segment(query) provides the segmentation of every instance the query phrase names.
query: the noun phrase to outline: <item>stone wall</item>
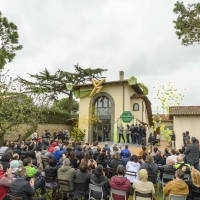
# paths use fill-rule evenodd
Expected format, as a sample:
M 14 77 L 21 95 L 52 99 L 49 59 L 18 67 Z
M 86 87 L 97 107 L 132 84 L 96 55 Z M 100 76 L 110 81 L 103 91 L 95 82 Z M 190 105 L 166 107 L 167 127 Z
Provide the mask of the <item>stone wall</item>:
M 53 136 L 53 132 L 58 132 L 60 130 L 68 130 L 70 133 L 72 130 L 72 126 L 64 124 L 40 124 L 39 123 L 38 128 L 36 132 L 41 136 L 43 131 L 48 130 Z M 17 139 L 19 134 L 23 135 L 26 131 L 28 127 L 26 124 L 21 124 L 18 131 L 10 131 L 10 133 L 6 135 L 5 135 L 4 139 L 7 140 L 15 140 Z

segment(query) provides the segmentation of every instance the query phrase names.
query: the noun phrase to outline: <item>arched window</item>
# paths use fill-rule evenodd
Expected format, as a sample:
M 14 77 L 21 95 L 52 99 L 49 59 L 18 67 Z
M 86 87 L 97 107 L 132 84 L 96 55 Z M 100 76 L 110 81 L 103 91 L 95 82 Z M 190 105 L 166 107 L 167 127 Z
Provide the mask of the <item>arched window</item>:
M 137 103 L 133 104 L 133 111 L 139 111 L 139 105 L 140 104 Z
M 111 107 L 111 102 L 108 97 L 104 96 L 102 96 L 98 98 L 95 103 L 95 110 L 97 115 L 110 115 Z

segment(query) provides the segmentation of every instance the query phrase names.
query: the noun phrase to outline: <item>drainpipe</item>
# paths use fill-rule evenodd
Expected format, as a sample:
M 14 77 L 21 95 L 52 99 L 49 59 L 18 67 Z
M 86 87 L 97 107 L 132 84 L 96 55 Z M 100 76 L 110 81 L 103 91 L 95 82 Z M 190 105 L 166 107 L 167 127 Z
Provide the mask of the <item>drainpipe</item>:
M 125 89 L 124 85 L 122 85 L 123 89 L 123 113 L 124 111 L 124 105 L 125 93 Z
M 143 115 L 144 109 L 143 108 L 144 108 L 143 104 L 144 100 L 142 101 L 142 123 L 143 121 Z

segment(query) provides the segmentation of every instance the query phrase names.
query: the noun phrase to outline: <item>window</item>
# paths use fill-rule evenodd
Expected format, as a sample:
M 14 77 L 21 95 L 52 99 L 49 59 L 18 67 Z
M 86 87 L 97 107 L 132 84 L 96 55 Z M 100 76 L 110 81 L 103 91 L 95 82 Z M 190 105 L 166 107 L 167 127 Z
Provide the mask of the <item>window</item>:
M 133 111 L 139 111 L 139 105 L 140 104 L 137 103 L 133 104 Z
M 103 96 L 101 97 L 100 97 L 96 100 L 95 105 L 96 114 L 99 115 L 110 115 L 111 109 L 111 103 L 108 97 L 104 96 Z

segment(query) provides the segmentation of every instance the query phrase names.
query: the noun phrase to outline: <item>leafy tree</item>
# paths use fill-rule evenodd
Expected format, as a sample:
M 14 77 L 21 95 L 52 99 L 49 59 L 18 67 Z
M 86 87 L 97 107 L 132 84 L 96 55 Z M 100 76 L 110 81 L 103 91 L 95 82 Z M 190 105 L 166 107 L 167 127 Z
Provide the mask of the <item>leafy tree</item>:
M 67 112 L 68 108 L 69 98 L 63 98 L 54 102 L 54 106 L 59 108 L 63 110 L 66 110 Z M 72 99 L 72 110 L 73 112 L 77 112 L 79 109 L 79 102 L 74 99 Z
M 47 93 L 49 98 L 52 99 L 56 100 L 57 99 L 59 94 L 66 94 L 68 97 L 68 106 L 67 110 L 70 114 L 72 110 L 73 100 L 73 92 L 72 94 L 73 85 L 82 84 L 86 83 L 92 79 L 103 78 L 98 76 L 104 72 L 108 70 L 99 68 L 93 69 L 90 68 L 84 69 L 78 66 L 78 64 L 74 66 L 75 70 L 75 72 L 73 73 L 59 70 L 53 75 L 51 75 L 49 71 L 46 69 L 38 74 L 33 75 L 29 74 L 31 78 L 33 78 L 37 81 L 33 82 L 18 77 L 18 79 L 22 84 L 27 86 L 27 91 L 33 92 L 36 93 Z
M 1 40 L 0 49 L 0 70 L 2 70 L 5 64 L 12 61 L 14 58 L 16 54 L 15 55 L 15 51 L 22 49 L 22 45 L 18 45 L 18 38 L 19 38 L 17 30 L 17 26 L 12 22 L 8 22 L 7 18 L 3 17 L 1 11 L 0 13 L 0 42 Z
M 175 24 L 176 33 L 179 39 L 183 38 L 182 39 L 182 44 L 186 46 L 189 45 L 197 43 L 198 45 L 200 42 L 200 3 L 192 4 L 188 4 L 187 7 L 182 3 L 184 2 L 177 2 L 175 5 L 174 10 L 173 10 L 178 16 L 176 20 L 177 21 L 173 21 Z

